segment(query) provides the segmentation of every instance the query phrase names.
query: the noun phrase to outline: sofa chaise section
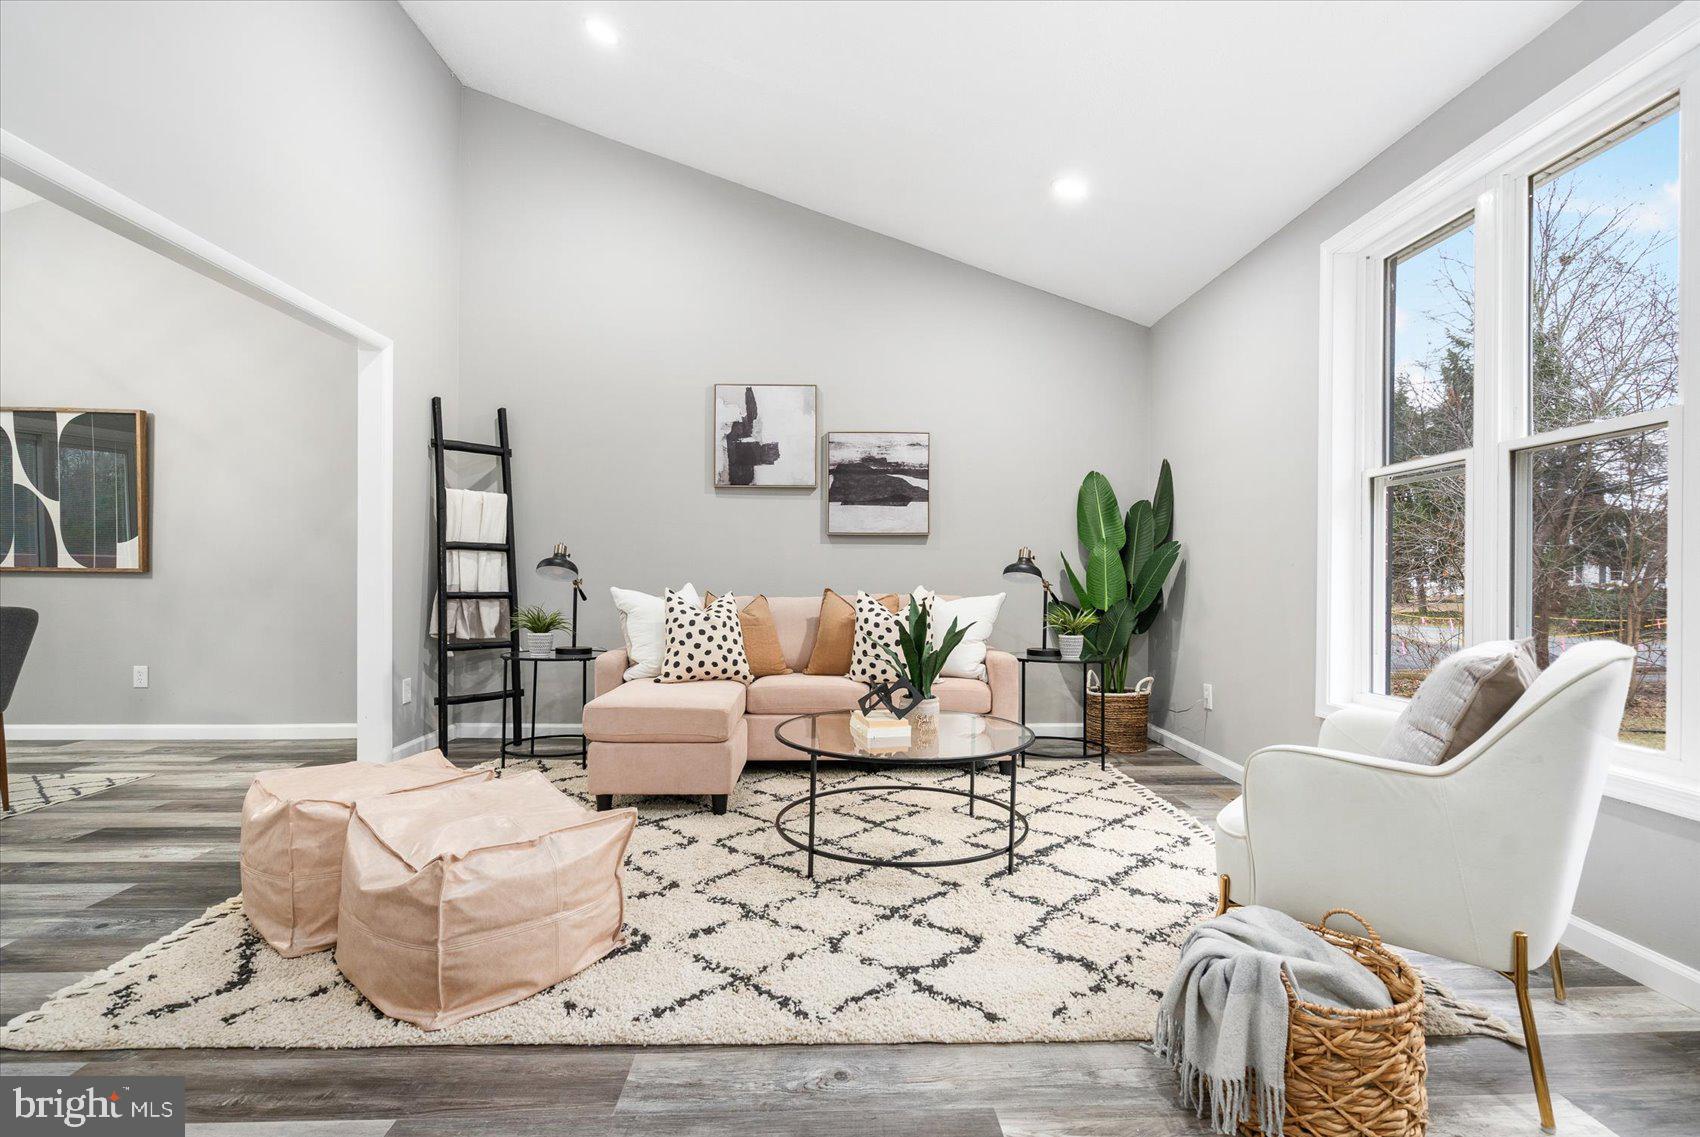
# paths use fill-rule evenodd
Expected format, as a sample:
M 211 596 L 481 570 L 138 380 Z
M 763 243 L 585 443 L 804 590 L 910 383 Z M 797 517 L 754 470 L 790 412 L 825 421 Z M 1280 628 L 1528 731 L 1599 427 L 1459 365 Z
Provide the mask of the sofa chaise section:
M 614 794 L 660 794 L 709 795 L 715 814 L 726 812 L 728 797 L 747 759 L 746 690 L 743 684 L 724 680 L 668 684 L 649 679 L 621 682 L 604 692 L 604 674 L 617 664 L 619 676 L 627 666 L 624 650 L 607 652 L 597 660 L 597 696 L 584 710 L 583 728 L 587 742 L 588 791 L 595 795 L 598 809 L 610 809 Z

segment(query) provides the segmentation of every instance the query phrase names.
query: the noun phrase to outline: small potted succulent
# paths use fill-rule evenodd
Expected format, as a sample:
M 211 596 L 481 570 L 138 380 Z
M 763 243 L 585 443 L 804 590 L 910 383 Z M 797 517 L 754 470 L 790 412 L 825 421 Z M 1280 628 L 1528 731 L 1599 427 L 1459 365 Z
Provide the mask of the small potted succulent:
M 1080 660 L 1083 654 L 1085 637 L 1100 621 L 1095 610 L 1074 607 L 1057 601 L 1047 610 L 1046 625 L 1058 634 L 1061 659 L 1073 661 Z
M 929 605 L 918 604 L 912 598 L 905 616 L 898 621 L 898 637 L 901 656 L 886 646 L 885 652 L 899 672 L 916 690 L 919 701 L 905 719 L 910 723 L 915 746 L 922 747 L 936 742 L 939 701 L 933 693 L 933 687 L 951 653 L 963 639 L 968 629 L 960 627 L 954 618 L 936 646 L 931 643 L 931 610 Z
M 521 650 L 528 654 L 547 654 L 554 650 L 554 633 L 558 631 L 570 631 L 571 624 L 558 610 L 548 610 L 538 606 L 522 607 L 514 613 L 513 624 L 521 630 Z

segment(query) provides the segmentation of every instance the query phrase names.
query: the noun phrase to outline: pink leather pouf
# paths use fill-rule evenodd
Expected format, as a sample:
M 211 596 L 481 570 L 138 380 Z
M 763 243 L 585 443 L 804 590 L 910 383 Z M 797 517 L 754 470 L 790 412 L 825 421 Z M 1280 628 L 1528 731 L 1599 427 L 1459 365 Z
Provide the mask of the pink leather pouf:
M 360 762 L 286 769 L 256 775 L 245 797 L 242 816 L 240 865 L 244 910 L 256 930 L 279 953 L 289 958 L 332 947 L 336 943 L 343 851 L 348 821 L 356 802 L 443 784 L 487 782 L 493 771 L 464 771 L 450 764 L 439 751 L 434 750 L 391 764 Z
M 485 784 L 447 787 L 361 802 L 350 822 L 345 853 L 336 959 L 344 975 L 382 1012 L 432 1031 L 518 1001 L 567 979 L 623 943 L 623 860 L 637 817 L 632 808 L 593 813 L 558 791 L 540 773 L 528 772 Z

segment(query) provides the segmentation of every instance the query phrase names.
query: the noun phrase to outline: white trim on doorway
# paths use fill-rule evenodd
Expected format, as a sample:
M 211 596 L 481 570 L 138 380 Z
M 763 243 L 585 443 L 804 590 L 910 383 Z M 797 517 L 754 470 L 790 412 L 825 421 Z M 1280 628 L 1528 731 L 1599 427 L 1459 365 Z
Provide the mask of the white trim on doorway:
M 357 418 L 357 548 L 356 723 L 357 753 L 362 760 L 388 761 L 394 733 L 391 711 L 393 620 L 394 347 L 390 339 L 6 131 L 0 131 L 0 176 L 111 231 L 356 347 Z M 251 728 L 270 732 L 318 728 L 287 724 Z M 264 735 L 195 735 L 189 737 L 299 737 L 303 735 L 268 734 Z M 161 725 L 144 729 L 164 731 L 200 730 L 209 728 Z M 76 730 L 133 730 L 137 727 L 80 727 Z M 12 727 L 15 737 L 26 738 L 25 727 Z M 85 734 L 89 738 L 121 736 Z

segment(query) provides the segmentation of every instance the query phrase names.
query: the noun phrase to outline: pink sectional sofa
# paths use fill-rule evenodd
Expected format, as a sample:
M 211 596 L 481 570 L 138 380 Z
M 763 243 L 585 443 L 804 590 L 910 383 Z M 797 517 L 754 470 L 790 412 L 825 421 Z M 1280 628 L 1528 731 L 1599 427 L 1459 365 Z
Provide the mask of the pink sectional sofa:
M 868 687 L 844 676 L 804 675 L 803 671 L 813 650 L 821 600 L 817 597 L 768 597 L 781 648 L 792 674 L 760 677 L 747 686 L 730 680 L 666 684 L 651 679 L 623 681 L 629 662 L 623 648 L 600 655 L 595 664 L 596 697 L 584 708 L 583 727 L 588 743 L 588 784 L 600 810 L 610 808 L 615 795 L 673 794 L 709 795 L 715 813 L 723 813 L 746 760 L 791 760 L 802 756 L 775 739 L 775 727 L 787 718 L 806 713 L 851 710 Z M 944 677 L 934 687 L 943 709 L 1018 719 L 1018 665 L 1011 654 L 991 649 L 986 658 L 986 680 Z

